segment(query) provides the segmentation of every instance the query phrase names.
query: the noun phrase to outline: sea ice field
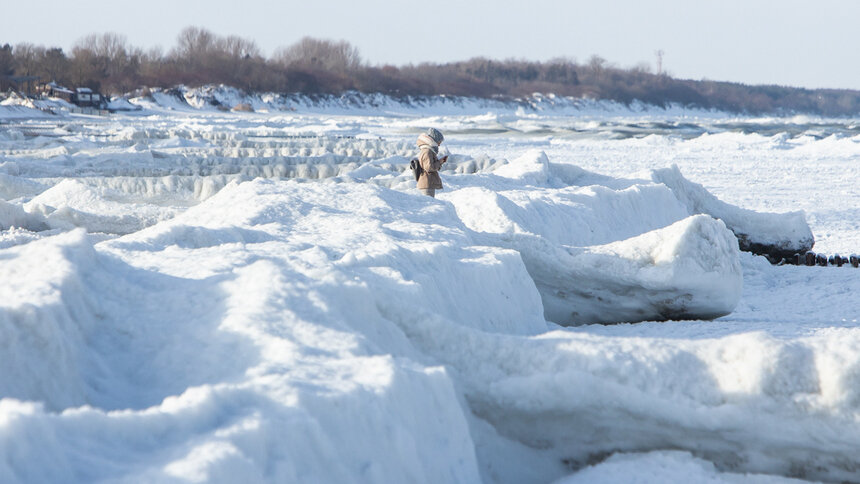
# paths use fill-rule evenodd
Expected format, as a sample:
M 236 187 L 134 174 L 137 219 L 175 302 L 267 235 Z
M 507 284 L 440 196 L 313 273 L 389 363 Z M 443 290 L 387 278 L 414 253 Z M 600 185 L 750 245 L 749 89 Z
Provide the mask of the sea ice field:
M 5 100 L 0 111 L 0 483 L 651 483 L 682 482 L 757 483 L 860 482 L 860 268 L 779 265 L 739 248 L 745 243 L 847 256 L 860 250 L 860 119 L 743 116 L 725 113 L 537 97 L 525 104 L 442 98 L 400 102 L 382 97 L 312 99 L 245 96 L 226 87 L 208 88 L 113 100 L 122 110 L 106 115 L 74 114 L 62 101 Z M 420 195 L 409 167 L 417 135 L 430 126 L 443 131 L 448 159 L 436 199 Z

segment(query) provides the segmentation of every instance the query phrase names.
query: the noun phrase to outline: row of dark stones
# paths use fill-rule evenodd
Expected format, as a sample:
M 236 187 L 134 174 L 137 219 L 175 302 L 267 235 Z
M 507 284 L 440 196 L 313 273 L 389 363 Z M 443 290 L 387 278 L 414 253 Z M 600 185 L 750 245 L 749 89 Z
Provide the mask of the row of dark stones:
M 828 256 L 828 255 L 810 251 L 805 253 L 798 253 L 791 257 L 782 259 L 781 263 L 786 264 L 804 266 L 833 266 L 840 267 L 849 265 L 855 268 L 860 267 L 860 256 L 853 254 L 848 257 L 841 256 L 838 254 Z

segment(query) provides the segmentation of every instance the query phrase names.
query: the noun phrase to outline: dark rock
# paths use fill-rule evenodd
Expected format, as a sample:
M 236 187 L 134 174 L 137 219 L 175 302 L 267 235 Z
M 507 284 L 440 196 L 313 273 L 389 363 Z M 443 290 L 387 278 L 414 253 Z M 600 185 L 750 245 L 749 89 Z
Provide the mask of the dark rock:
M 796 244 L 793 246 L 786 246 L 770 244 L 764 244 L 751 241 L 748 235 L 733 231 L 738 239 L 739 247 L 741 251 L 750 252 L 754 254 L 764 256 L 772 263 L 776 264 L 783 260 L 791 260 L 798 251 L 807 251 L 812 248 L 814 241 L 804 241 L 800 244 Z

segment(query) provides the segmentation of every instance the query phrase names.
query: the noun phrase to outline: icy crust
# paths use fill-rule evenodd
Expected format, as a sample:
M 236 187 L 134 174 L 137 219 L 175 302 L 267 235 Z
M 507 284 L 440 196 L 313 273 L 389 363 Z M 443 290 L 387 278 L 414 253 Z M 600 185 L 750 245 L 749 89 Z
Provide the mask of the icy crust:
M 814 244 L 814 237 L 802 211 L 780 214 L 756 212 L 733 206 L 719 200 L 701 185 L 685 179 L 676 165 L 670 168 L 652 171 L 652 180 L 667 185 L 691 213 L 706 213 L 723 220 L 737 237 L 742 250 L 765 256 L 775 262 L 790 258 L 797 254 L 811 250 Z

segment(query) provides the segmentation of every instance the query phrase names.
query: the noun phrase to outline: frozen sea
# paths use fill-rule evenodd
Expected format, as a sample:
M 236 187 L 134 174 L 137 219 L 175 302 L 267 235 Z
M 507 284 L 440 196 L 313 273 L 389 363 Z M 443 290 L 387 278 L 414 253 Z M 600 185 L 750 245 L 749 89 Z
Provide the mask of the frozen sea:
M 222 88 L 219 110 L 188 93 L 184 101 L 162 95 L 130 101 L 142 109 L 105 116 L 75 115 L 55 103 L 53 115 L 21 102 L 0 105 L 0 482 L 332 482 L 594 483 L 599 482 L 860 482 L 860 269 L 777 265 L 738 249 L 735 230 L 766 240 L 814 238 L 816 253 L 860 254 L 860 120 L 802 117 L 761 118 L 713 112 L 588 103 L 527 108 L 474 101 L 309 103 L 247 99 Z M 436 200 L 417 194 L 408 166 L 419 133 L 431 125 L 443 131 L 450 159 Z M 257 112 L 224 111 L 241 100 Z

